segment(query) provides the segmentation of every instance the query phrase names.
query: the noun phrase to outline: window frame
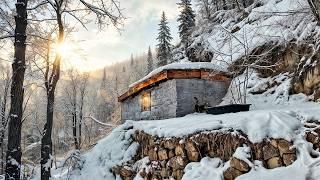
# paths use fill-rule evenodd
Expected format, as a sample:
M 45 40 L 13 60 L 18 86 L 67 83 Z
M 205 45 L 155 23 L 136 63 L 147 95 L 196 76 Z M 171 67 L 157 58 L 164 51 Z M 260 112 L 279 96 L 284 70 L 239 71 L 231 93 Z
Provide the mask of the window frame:
M 144 112 L 151 111 L 151 91 L 145 91 L 147 92 L 143 92 L 141 95 L 140 100 L 141 112 Z

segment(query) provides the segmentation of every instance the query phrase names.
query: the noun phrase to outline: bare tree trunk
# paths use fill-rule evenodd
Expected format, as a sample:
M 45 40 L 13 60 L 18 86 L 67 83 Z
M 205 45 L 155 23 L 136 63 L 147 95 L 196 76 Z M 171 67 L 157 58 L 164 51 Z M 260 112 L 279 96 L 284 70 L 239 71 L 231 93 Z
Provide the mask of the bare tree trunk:
M 47 95 L 47 121 L 44 127 L 44 132 L 43 136 L 41 140 L 41 180 L 49 180 L 50 176 L 50 172 L 52 164 L 52 139 L 51 139 L 53 120 L 54 98 L 54 91 L 50 91 L 50 89 Z
M 242 0 L 243 7 L 246 8 L 247 6 L 246 0 Z
M 215 4 L 216 10 L 217 12 L 220 8 L 219 7 L 218 1 L 216 0 L 214 2 Z
M 4 171 L 4 166 L 5 168 L 4 164 L 5 166 L 4 159 L 4 154 L 5 156 L 4 151 L 4 147 L 1 147 L 1 172 L 3 175 Z
M 78 123 L 77 122 L 77 114 L 76 105 L 77 107 L 76 99 L 77 95 L 76 94 L 77 90 L 74 86 L 73 92 L 72 107 L 73 108 L 72 113 L 73 127 L 72 125 L 73 130 L 73 134 L 75 149 L 79 149 L 79 145 L 78 141 L 77 130 Z
M 78 83 L 78 78 L 79 78 L 77 73 L 75 70 L 71 70 L 70 73 L 71 86 L 70 93 L 71 94 L 70 101 L 71 106 L 72 124 L 73 136 L 75 148 L 77 150 L 81 149 L 80 148 L 79 137 L 77 131 L 78 133 L 78 126 L 77 109 L 77 93 L 78 89 L 77 89 L 79 82 Z
M 227 5 L 226 0 L 222 0 L 223 6 L 223 10 L 227 10 L 228 9 Z
M 237 0 L 233 0 L 235 5 L 236 5 L 236 6 L 239 12 L 240 10 L 241 12 L 241 7 L 239 1 Z
M 3 98 L 1 104 L 0 117 L 1 115 L 1 129 L 2 127 L 0 134 L 0 148 L 1 146 L 3 150 L 3 145 L 5 134 L 6 129 L 8 121 L 8 119 L 6 115 L 7 111 L 7 103 L 9 91 L 10 86 L 10 82 L 9 75 L 10 77 L 10 73 L 9 70 L 6 74 L 4 87 Z
M 81 90 L 80 95 L 80 100 L 79 115 L 79 130 L 78 128 L 79 135 L 78 139 L 79 143 L 79 148 L 81 147 L 82 139 L 82 126 L 83 114 L 84 98 L 84 94 Z
M 4 172 L 5 163 L 4 160 L 4 154 L 5 156 L 4 149 L 5 145 L 4 142 L 5 134 L 7 129 L 8 117 L 6 116 L 7 112 L 7 103 L 9 91 L 10 85 L 10 80 L 9 78 L 10 74 L 8 71 L 6 75 L 5 79 L 6 78 L 4 86 L 3 98 L 1 104 L 1 110 L 0 114 L 1 118 L 1 125 L 0 138 L 1 156 L 1 174 L 5 173 Z
M 82 138 L 82 128 L 81 130 L 82 126 L 82 122 L 83 114 L 84 113 L 80 112 L 79 119 L 79 139 L 78 137 L 79 141 L 79 150 L 81 148 Z M 82 111 L 81 109 L 80 111 Z
M 8 130 L 8 146 L 6 158 L 7 162 L 5 175 L 6 179 L 20 179 L 21 157 L 21 125 L 23 110 L 23 103 L 24 91 L 23 86 L 25 71 L 26 32 L 27 24 L 27 4 L 28 0 L 17 0 L 16 7 L 16 14 L 15 18 L 16 26 L 15 32 L 14 53 L 14 60 L 12 66 L 12 73 L 11 96 L 11 101 L 10 112 L 9 114 L 10 118 Z
M 308 0 L 309 5 L 316 20 L 317 20 L 317 24 L 320 25 L 320 4 L 319 0 Z
M 49 59 L 47 59 L 47 62 L 45 76 L 45 84 L 47 92 L 47 121 L 44 127 L 43 136 L 41 140 L 41 180 L 47 180 L 51 177 L 52 157 L 52 133 L 53 121 L 54 107 L 55 91 L 57 83 L 60 77 L 60 70 L 61 54 L 58 52 L 56 55 L 53 65 L 52 71 L 50 77 L 48 77 L 49 69 Z M 58 45 L 62 44 L 64 40 L 64 29 L 60 12 L 60 9 L 57 9 L 56 13 L 57 15 L 57 20 L 59 29 L 58 38 Z
M 79 113 L 79 130 L 78 128 L 79 136 L 78 140 L 79 144 L 80 149 L 81 148 L 82 136 L 82 126 L 83 114 L 84 100 L 86 93 L 87 84 L 89 76 L 88 74 L 83 74 L 85 75 L 81 76 L 81 84 L 79 88 L 80 92 Z

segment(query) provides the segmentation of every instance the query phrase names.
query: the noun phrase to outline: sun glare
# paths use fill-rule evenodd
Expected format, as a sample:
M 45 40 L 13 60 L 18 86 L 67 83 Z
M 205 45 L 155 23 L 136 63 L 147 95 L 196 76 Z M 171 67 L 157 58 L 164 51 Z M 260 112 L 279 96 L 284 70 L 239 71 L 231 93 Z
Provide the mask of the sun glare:
M 85 50 L 79 46 L 80 45 L 73 42 L 65 42 L 55 47 L 57 53 L 59 53 L 62 57 L 62 68 L 65 69 L 76 69 L 82 72 L 87 72 L 94 71 L 101 68 L 101 61 L 92 58 L 89 60 L 87 60 Z
M 63 43 L 57 46 L 57 51 L 60 55 L 64 57 L 69 53 L 70 49 L 69 45 L 67 43 Z

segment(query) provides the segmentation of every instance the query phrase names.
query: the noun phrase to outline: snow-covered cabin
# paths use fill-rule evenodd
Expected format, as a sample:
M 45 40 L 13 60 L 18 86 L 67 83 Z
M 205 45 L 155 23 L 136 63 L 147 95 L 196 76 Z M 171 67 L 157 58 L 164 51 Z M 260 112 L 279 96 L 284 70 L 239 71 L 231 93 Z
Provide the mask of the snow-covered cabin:
M 214 106 L 220 103 L 227 92 L 231 80 L 229 75 L 218 67 L 211 63 L 200 62 L 198 63 L 174 63 L 158 68 L 134 84 L 130 85 L 129 90 L 120 96 L 118 100 L 121 104 L 121 120 L 131 120 L 162 119 L 180 117 L 195 112 L 195 105 L 207 105 Z

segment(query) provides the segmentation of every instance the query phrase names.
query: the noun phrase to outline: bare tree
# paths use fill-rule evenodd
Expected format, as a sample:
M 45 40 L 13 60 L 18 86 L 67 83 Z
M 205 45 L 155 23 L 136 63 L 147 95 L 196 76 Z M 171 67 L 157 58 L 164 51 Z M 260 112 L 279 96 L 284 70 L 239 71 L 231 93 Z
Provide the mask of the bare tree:
M 77 127 L 78 125 L 77 120 L 78 122 L 77 113 L 77 103 L 78 85 L 78 77 L 77 72 L 73 69 L 72 69 L 68 71 L 68 80 L 69 82 L 65 90 L 68 100 L 68 101 L 67 105 L 71 107 L 67 108 L 71 113 L 72 123 L 72 127 L 73 137 L 74 141 L 75 149 L 80 149 L 77 134 Z
M 119 3 L 113 0 L 102 0 L 94 1 L 80 0 L 76 2 L 71 0 L 57 0 L 53 1 L 49 0 L 44 0 L 28 9 L 31 10 L 35 10 L 41 8 L 39 7 L 48 6 L 45 12 L 49 11 L 54 13 L 54 16 L 48 19 L 30 19 L 34 21 L 53 20 L 56 21 L 58 31 L 56 45 L 58 48 L 61 47 L 64 42 L 65 36 L 65 20 L 64 16 L 69 15 L 85 27 L 85 25 L 88 21 L 85 20 L 84 15 L 90 13 L 96 16 L 96 21 L 100 27 L 102 27 L 110 22 L 113 25 L 117 27 L 123 18 L 119 5 Z M 45 126 L 44 125 L 43 137 L 41 141 L 41 179 L 45 180 L 49 179 L 51 175 L 50 171 L 52 164 L 52 135 L 53 119 L 55 94 L 55 90 L 58 82 L 60 78 L 60 66 L 62 58 L 61 52 L 56 51 L 55 58 L 52 64 L 50 62 L 48 57 L 45 70 L 45 86 L 47 94 L 47 120 Z
M 79 121 L 78 134 L 79 148 L 81 148 L 82 140 L 82 126 L 84 115 L 84 107 L 85 97 L 87 94 L 88 83 L 89 75 L 88 73 L 85 73 L 80 75 L 79 92 L 80 95 L 79 100 L 78 107 L 79 105 Z
M 68 71 L 68 81 L 66 85 L 65 92 L 66 96 L 66 101 L 65 103 L 66 109 L 70 114 L 71 115 L 66 117 L 72 117 L 72 131 L 75 148 L 75 149 L 80 150 L 81 146 L 82 132 L 82 122 L 84 115 L 84 105 L 85 97 L 87 93 L 87 89 L 89 74 L 87 73 L 83 73 L 83 74 L 77 71 L 77 70 L 72 69 Z
M 205 19 L 210 20 L 211 18 L 211 16 L 214 10 L 216 10 L 216 7 L 215 6 L 217 2 L 217 0 L 198 0 L 198 4 L 200 11 L 200 13 Z
M 320 4 L 319 0 L 308 0 L 308 3 L 314 16 L 317 21 L 318 25 L 320 25 Z
M 5 152 L 4 154 L 5 146 L 4 140 L 7 128 L 8 119 L 9 117 L 8 116 L 7 109 L 9 97 L 9 90 L 11 82 L 11 73 L 8 67 L 2 67 L 4 66 L 0 67 L 3 68 L 3 71 L 1 75 L 1 79 L 3 80 L 1 88 L 2 88 L 1 91 L 0 104 L 0 119 L 1 124 L 0 135 L 1 159 L 1 173 L 4 173 L 4 167 L 5 163 L 3 159 L 4 159 Z
M 20 179 L 21 150 L 21 125 L 23 110 L 23 103 L 24 91 L 23 86 L 25 71 L 25 65 L 26 39 L 27 17 L 27 6 L 28 0 L 17 0 L 16 7 L 16 13 L 15 20 L 16 28 L 15 26 L 14 45 L 14 59 L 12 65 L 12 75 L 11 94 L 10 119 L 8 129 L 8 142 L 6 172 L 6 179 Z

